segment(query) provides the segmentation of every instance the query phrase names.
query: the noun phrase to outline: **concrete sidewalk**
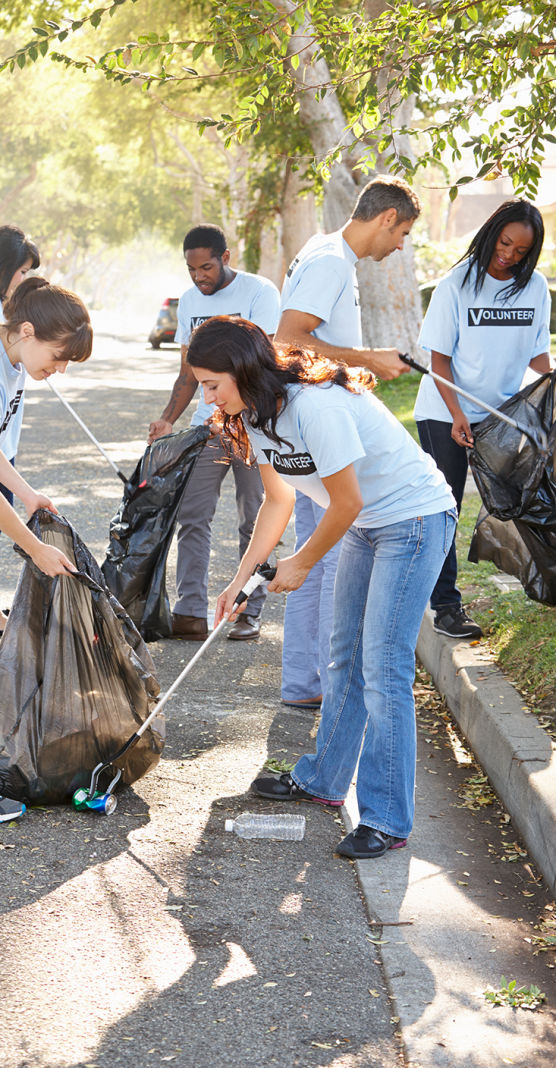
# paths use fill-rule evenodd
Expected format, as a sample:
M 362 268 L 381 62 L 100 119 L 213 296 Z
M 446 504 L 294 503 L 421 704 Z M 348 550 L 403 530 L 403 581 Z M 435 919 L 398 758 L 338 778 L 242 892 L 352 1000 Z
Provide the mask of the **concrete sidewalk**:
M 553 892 L 556 872 L 556 785 L 554 748 L 549 737 L 523 709 L 520 697 L 480 645 L 474 646 L 435 634 L 430 611 L 423 621 L 417 652 L 511 818 L 511 825 L 503 814 L 499 823 L 489 807 L 481 810 L 461 799 L 468 771 L 454 760 L 443 725 L 435 726 L 418 710 L 418 748 L 415 825 L 406 849 L 387 854 L 382 860 L 355 863 L 371 924 L 371 938 L 381 956 L 409 1068 L 490 1068 L 508 1064 L 525 1068 L 538 1068 L 554 1064 L 554 1006 L 553 964 L 534 950 L 539 916 L 552 916 L 550 896 L 535 878 L 527 879 L 527 857 L 519 857 L 521 864 L 507 862 L 512 823 Z M 548 995 L 543 1013 L 529 1013 L 507 1006 L 494 1007 L 484 998 L 486 988 L 500 988 L 504 976 L 522 988 L 536 985 Z M 354 789 L 342 813 L 348 830 L 359 822 Z
M 539 725 L 533 714 L 528 713 L 518 692 L 496 667 L 485 649 L 439 635 L 434 631 L 432 613 L 428 611 L 422 624 L 417 650 L 419 659 L 431 676 L 440 694 L 445 697 L 452 713 L 496 792 L 504 804 L 553 894 L 556 890 L 556 748 L 550 737 Z

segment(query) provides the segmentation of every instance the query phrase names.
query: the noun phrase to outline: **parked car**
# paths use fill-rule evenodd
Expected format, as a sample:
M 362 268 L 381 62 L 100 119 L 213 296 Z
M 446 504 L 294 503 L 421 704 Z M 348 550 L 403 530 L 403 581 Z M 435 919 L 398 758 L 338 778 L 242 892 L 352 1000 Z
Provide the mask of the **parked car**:
M 156 322 L 148 338 L 152 348 L 156 350 L 160 348 L 161 343 L 170 343 L 174 342 L 177 325 L 177 314 L 178 298 L 166 298 L 163 303 L 159 311 Z

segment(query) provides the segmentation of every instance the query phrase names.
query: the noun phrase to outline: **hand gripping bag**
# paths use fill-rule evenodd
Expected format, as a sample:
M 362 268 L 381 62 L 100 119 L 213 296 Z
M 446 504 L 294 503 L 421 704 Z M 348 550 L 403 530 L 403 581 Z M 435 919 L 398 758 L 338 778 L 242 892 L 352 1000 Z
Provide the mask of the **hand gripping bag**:
M 0 793 L 27 803 L 56 803 L 70 800 L 76 788 L 89 786 L 92 769 L 117 751 L 147 718 L 159 691 L 150 654 L 136 628 L 106 586 L 97 563 L 66 519 L 40 509 L 28 523 L 33 532 L 45 542 L 59 547 L 77 567 L 80 574 L 48 578 L 26 557 L 0 648 Z M 130 784 L 157 765 L 164 742 L 164 715 L 157 716 L 138 742 L 116 764 L 122 768 L 122 784 Z

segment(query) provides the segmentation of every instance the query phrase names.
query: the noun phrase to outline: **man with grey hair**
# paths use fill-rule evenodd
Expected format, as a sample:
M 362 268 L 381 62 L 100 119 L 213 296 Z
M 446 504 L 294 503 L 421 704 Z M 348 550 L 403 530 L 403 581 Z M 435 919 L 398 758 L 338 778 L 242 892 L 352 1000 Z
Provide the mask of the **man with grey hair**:
M 421 209 L 417 197 L 403 180 L 381 175 L 369 182 L 360 193 L 351 217 L 340 231 L 313 236 L 298 253 L 288 270 L 281 294 L 281 315 L 275 338 L 276 342 L 311 350 L 329 359 L 368 368 L 380 378 L 391 379 L 410 369 L 400 359 L 396 348 L 363 348 L 356 267 L 357 260 L 368 258 L 379 262 L 401 247 Z M 295 707 L 318 708 L 326 686 L 332 616 L 333 587 L 340 544 L 337 544 L 313 569 L 301 588 L 288 595 L 285 618 L 282 666 L 282 702 Z M 296 551 L 311 537 L 322 515 L 322 509 L 301 492 L 297 492 L 295 509 Z

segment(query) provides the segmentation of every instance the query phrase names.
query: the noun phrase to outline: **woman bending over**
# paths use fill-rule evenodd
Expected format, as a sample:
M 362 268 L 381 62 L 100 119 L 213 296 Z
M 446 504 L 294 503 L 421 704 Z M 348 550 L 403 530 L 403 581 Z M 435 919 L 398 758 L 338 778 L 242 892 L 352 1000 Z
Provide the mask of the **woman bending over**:
M 277 801 L 313 801 L 342 806 L 359 759 L 356 790 L 361 824 L 338 845 L 338 852 L 349 857 L 377 857 L 404 844 L 413 824 L 416 737 L 413 692 L 416 641 L 427 602 L 453 537 L 456 521 L 454 499 L 437 467 L 370 390 L 371 376 L 297 350 L 281 355 L 261 329 L 246 321 L 220 317 L 205 322 L 192 335 L 187 358 L 209 402 L 215 402 L 221 413 L 225 433 L 247 461 L 252 450 L 259 464 L 265 493 L 250 543 L 233 580 L 218 598 L 215 625 L 231 610 L 238 592 L 257 565 L 266 560 L 288 526 L 297 487 L 326 510 L 314 533 L 296 553 L 279 561 L 270 591 L 285 592 L 299 588 L 316 562 L 343 537 L 336 582 L 329 682 L 323 703 L 315 753 L 302 756 L 289 775 L 255 780 L 254 789 L 260 796 Z

